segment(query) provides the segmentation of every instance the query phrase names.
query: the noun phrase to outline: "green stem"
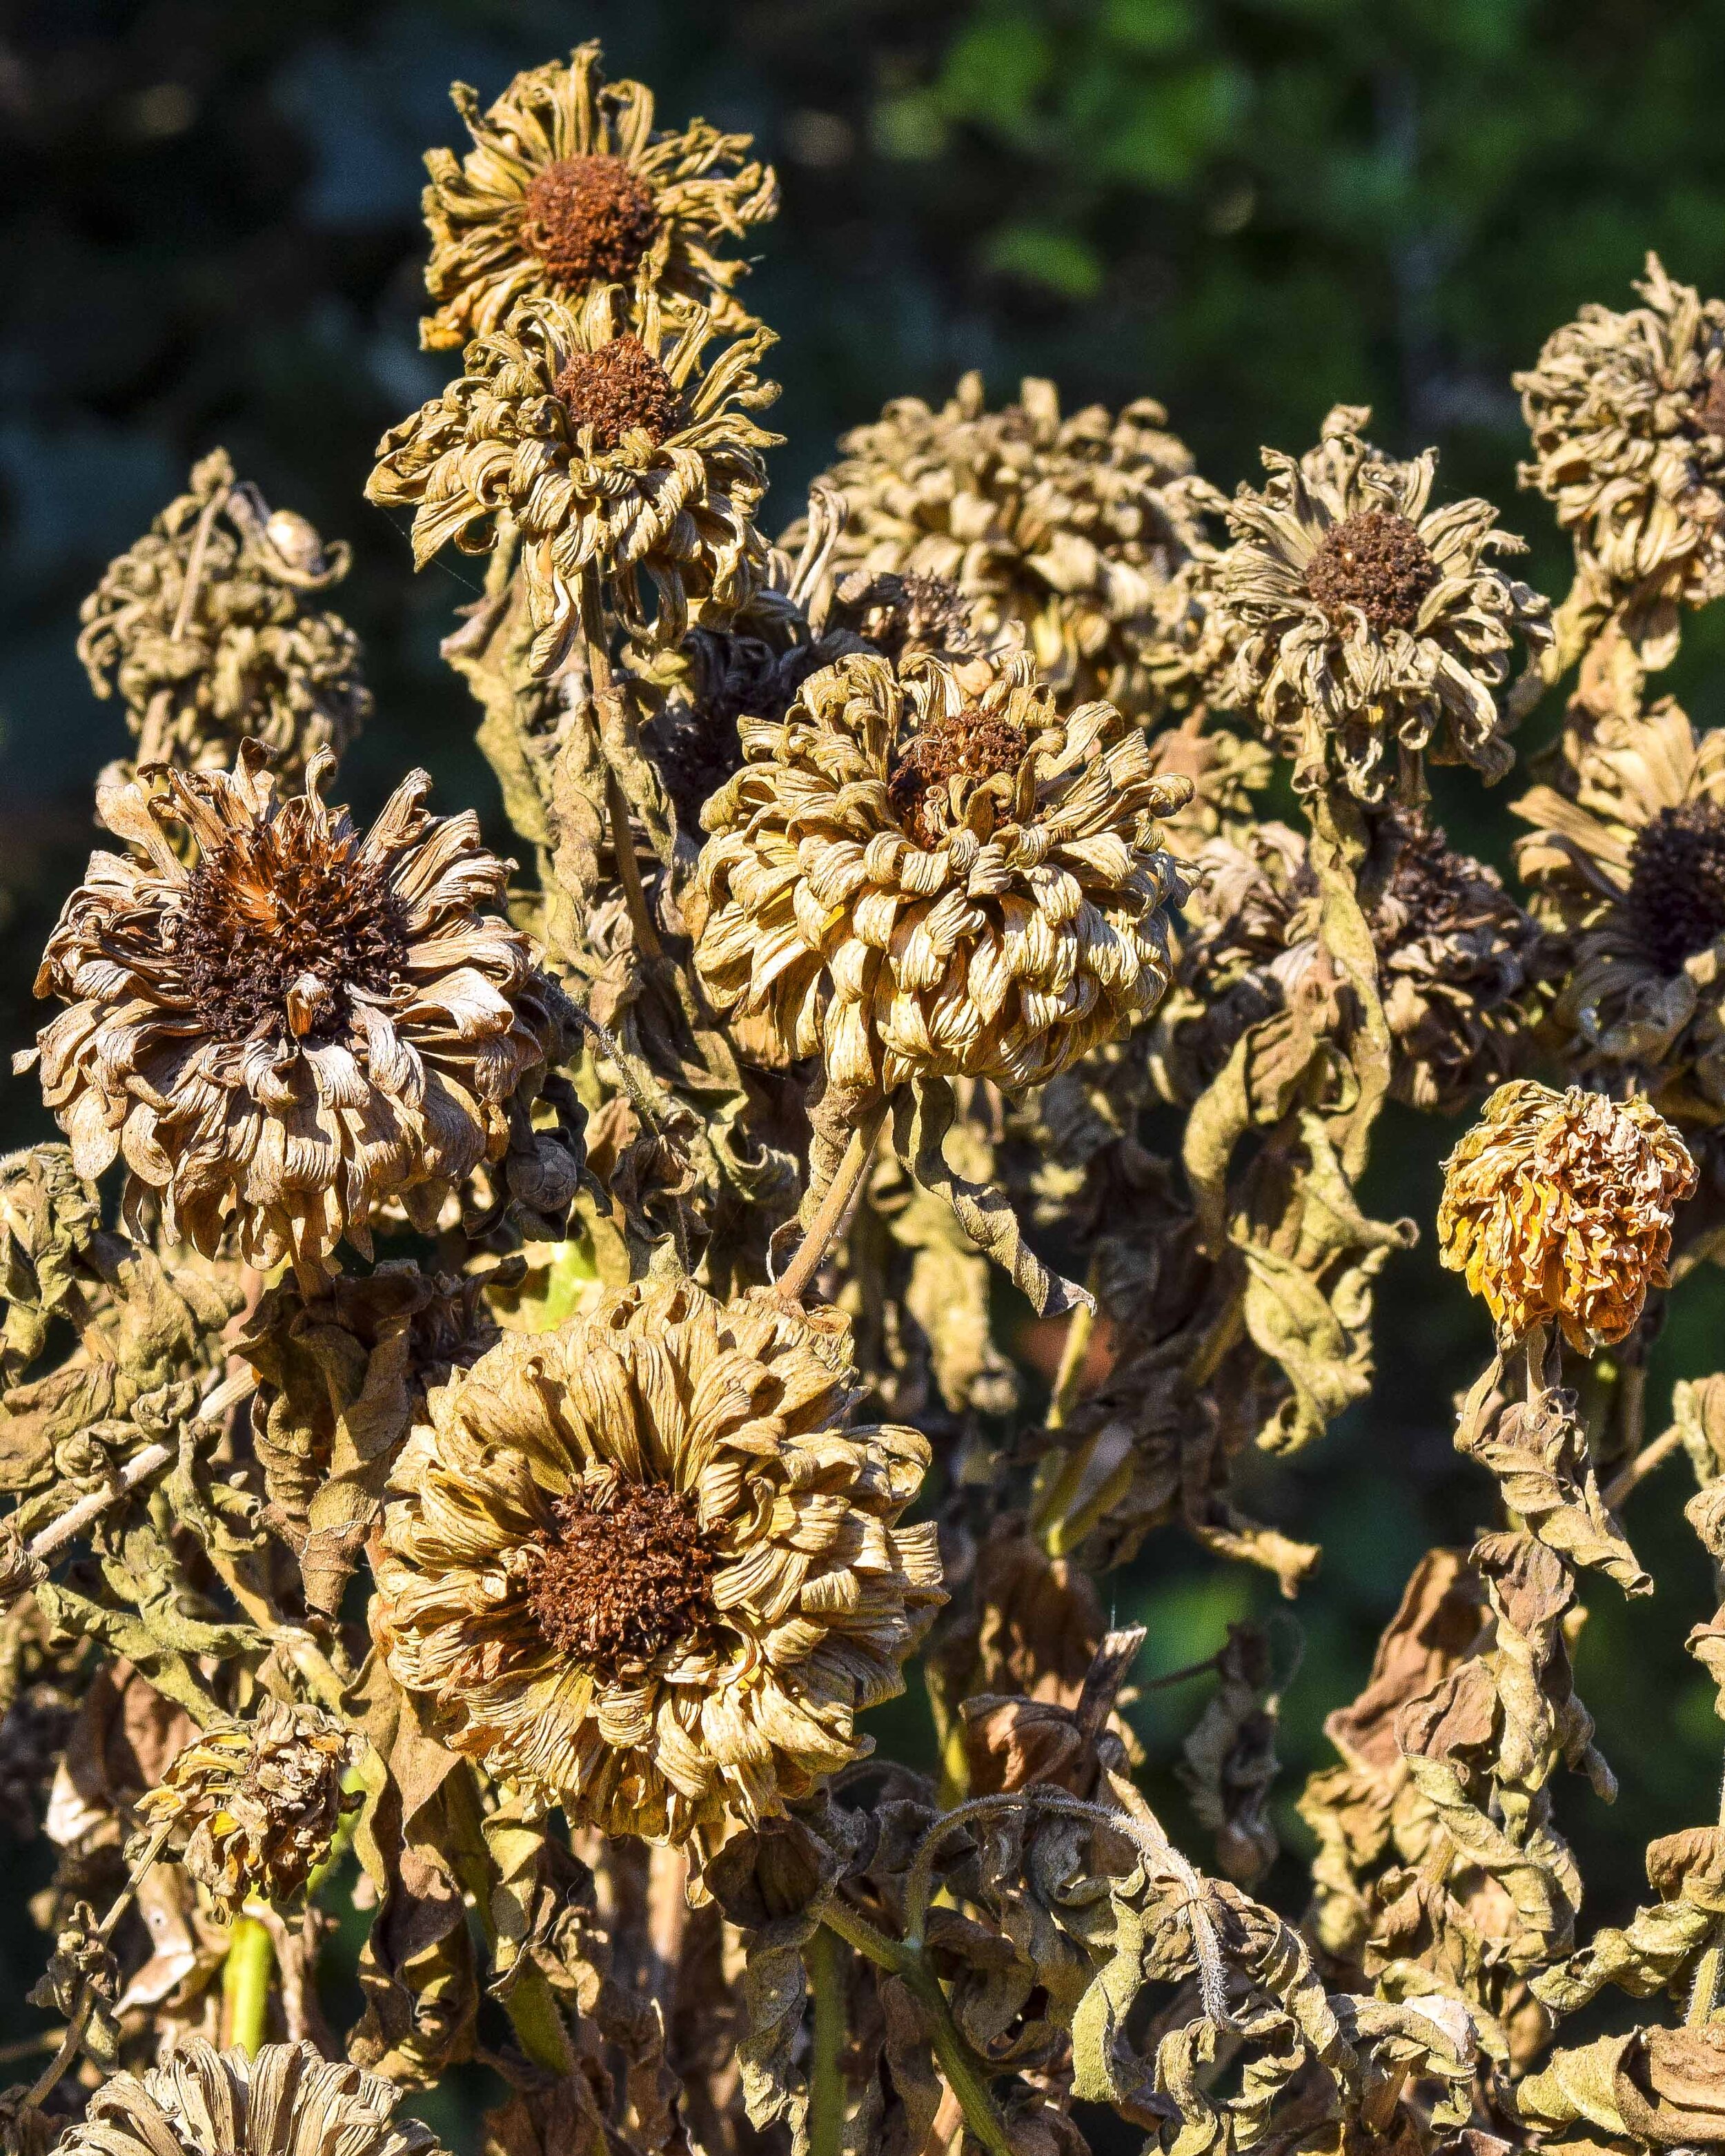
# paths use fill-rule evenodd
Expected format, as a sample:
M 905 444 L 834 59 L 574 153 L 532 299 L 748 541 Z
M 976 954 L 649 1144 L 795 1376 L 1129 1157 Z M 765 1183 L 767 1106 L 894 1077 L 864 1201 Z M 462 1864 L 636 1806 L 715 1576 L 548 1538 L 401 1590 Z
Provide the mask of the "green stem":
M 842 2060 L 847 2034 L 845 1991 L 845 1969 L 837 1934 L 823 1927 L 809 1943 L 807 1958 L 814 1998 L 809 2140 L 809 2156 L 840 2156 L 845 2123 L 845 2091 Z
M 264 2041 L 275 1958 L 270 1932 L 259 1919 L 243 1913 L 235 1918 L 223 1974 L 223 2020 L 228 2044 L 243 2050 L 249 2058 L 254 2058 Z
M 470 1765 L 465 1762 L 448 1776 L 443 1786 L 446 1813 L 451 1829 L 451 1858 L 461 1884 L 472 1898 L 490 1951 L 495 1957 L 499 1938 L 490 1898 L 496 1871 L 486 1846 L 478 1790 Z M 531 2061 L 561 2077 L 574 2071 L 575 2060 L 562 2015 L 547 1979 L 536 1966 L 524 1959 L 517 1963 L 503 2002 L 524 2053 Z

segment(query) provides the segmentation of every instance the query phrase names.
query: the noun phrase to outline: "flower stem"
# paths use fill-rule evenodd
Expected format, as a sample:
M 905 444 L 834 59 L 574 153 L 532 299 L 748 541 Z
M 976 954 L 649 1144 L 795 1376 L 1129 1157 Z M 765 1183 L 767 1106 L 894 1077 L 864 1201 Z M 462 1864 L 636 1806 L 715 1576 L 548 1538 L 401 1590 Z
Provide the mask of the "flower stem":
M 223 2023 L 225 2044 L 242 2049 L 249 2058 L 254 2058 L 265 2037 L 269 2002 L 275 1966 L 274 1949 L 268 1928 L 254 1917 L 242 1913 L 235 1918 L 223 1974 Z
M 847 2033 L 844 1988 L 845 1971 L 836 1933 L 822 1927 L 809 1943 L 807 1958 L 814 1998 L 809 2138 L 809 2156 L 841 2156 L 845 2120 L 845 2087 L 841 2061 Z
M 809 1287 L 865 1174 L 887 1115 L 889 1096 L 881 1098 L 864 1111 L 853 1130 L 842 1161 L 822 1198 L 801 1245 L 776 1286 L 776 1292 L 785 1302 L 799 1303 Z

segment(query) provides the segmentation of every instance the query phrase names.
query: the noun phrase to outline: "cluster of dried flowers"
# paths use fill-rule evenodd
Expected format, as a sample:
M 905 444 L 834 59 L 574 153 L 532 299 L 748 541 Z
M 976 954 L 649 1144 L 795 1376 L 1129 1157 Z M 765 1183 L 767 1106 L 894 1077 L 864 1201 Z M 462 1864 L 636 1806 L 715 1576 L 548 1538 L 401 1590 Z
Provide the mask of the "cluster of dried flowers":
M 1692 606 L 1725 590 L 1725 312 L 1651 268 L 1640 310 L 1585 309 L 1522 377 L 1538 487 L 1575 539 L 1575 586 L 1560 609 L 1504 572 L 1497 512 L 1374 446 L 1353 407 L 1230 501 L 1200 477 L 1155 403 L 1063 413 L 1049 382 L 991 412 L 978 378 L 858 429 L 778 544 L 763 530 L 767 329 L 747 311 L 739 247 L 777 200 L 746 140 L 656 116 L 588 47 L 460 110 L 474 146 L 430 156 L 428 347 L 454 353 L 450 386 L 381 444 L 371 497 L 410 511 L 418 559 L 450 542 L 488 558 L 485 590 L 444 648 L 474 691 L 524 870 L 406 778 L 367 830 L 327 798 L 367 699 L 352 634 L 313 603 L 347 559 L 212 457 L 89 601 L 82 654 L 139 740 L 100 788 L 109 831 L 49 942 L 37 988 L 60 1006 L 23 1055 L 64 1136 L 0 1163 L 0 1812 L 53 1841 L 42 2068 L 0 2098 L 0 2147 L 154 2156 L 419 2156 L 435 2143 L 399 2104 L 469 2061 L 498 2077 L 487 2156 L 1081 2153 L 1106 2107 L 1170 2154 L 1640 2150 L 1725 2143 L 1725 1837 L 1704 1825 L 1649 1849 L 1650 1905 L 1589 1938 L 1554 1795 L 1560 1766 L 1612 1789 L 1569 1661 L 1586 1573 L 1648 1590 L 1612 1506 L 1681 1445 L 1702 1485 L 1689 1517 L 1725 1570 L 1725 1378 L 1681 1385 L 1666 1437 L 1645 1441 L 1645 1346 L 1664 1297 L 1725 1239 L 1725 745 L 1644 690 Z M 1373 1284 L 1416 1231 L 1367 1215 L 1356 1194 L 1386 1100 L 1460 1123 L 1435 1240 L 1496 1327 L 1455 1441 L 1498 1485 L 1503 1525 L 1425 1558 L 1301 1807 L 1318 1848 L 1303 1912 L 1268 1905 L 1279 1652 L 1251 1625 L 1218 1643 L 1181 1773 L 1214 1855 L 1176 1848 L 1133 1775 L 1132 1630 L 1107 1630 L 1096 1578 L 1170 1525 L 1297 1590 L 1319 1552 L 1241 1509 L 1238 1465 L 1308 1445 L 1373 1383 Z M 1508 773 L 1512 727 L 1575 668 L 1563 732 L 1517 808 L 1526 906 L 1430 819 L 1428 764 Z M 937 1773 L 875 1754 L 869 1712 L 915 1682 L 934 1715 Z M 327 1960 L 357 1918 L 359 2018 L 334 2026 Z M 1026 1358 L 1025 1305 L 1067 1321 L 1051 1394 Z M 1579 2042 L 1562 2024 L 1609 1984 L 1645 2005 Z M 1725 1612 L 1691 1643 L 1725 1688 Z

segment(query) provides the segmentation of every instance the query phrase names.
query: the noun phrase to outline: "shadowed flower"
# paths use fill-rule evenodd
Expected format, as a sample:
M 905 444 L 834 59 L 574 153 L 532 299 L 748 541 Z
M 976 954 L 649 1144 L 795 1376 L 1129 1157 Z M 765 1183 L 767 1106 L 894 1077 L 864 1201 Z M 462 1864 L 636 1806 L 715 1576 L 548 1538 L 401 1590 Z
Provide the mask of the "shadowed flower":
M 341 1719 L 323 1711 L 265 1697 L 250 1722 L 222 1724 L 203 1731 L 176 1755 L 161 1784 L 146 1794 L 137 1808 L 146 1830 L 169 1830 L 170 1842 L 224 1917 L 232 1919 L 249 1897 L 285 1902 L 304 1887 L 313 1869 L 326 1856 L 343 1808 L 341 1777 L 350 1749 L 350 1735 Z
M 1725 593 L 1725 305 L 1671 280 L 1656 255 L 1650 254 L 1637 290 L 1646 304 L 1621 314 L 1593 303 L 1548 338 L 1534 367 L 1515 376 L 1535 454 L 1519 475 L 1553 504 L 1559 522 L 1573 535 L 1580 560 L 1620 592 L 1701 605 Z
M 752 521 L 767 483 L 761 453 L 778 440 L 747 416 L 778 396 L 752 370 L 773 339 L 765 329 L 751 329 L 706 363 L 712 324 L 706 313 L 663 316 L 656 294 L 645 295 L 633 327 L 619 328 L 619 290 L 598 286 L 578 307 L 553 300 L 524 305 L 507 322 L 468 348 L 463 377 L 383 437 L 367 494 L 383 506 L 413 508 L 413 551 L 421 567 L 451 540 L 465 552 L 489 552 L 506 517 L 520 532 L 536 671 L 551 671 L 579 628 L 583 573 L 605 576 L 629 629 L 661 644 L 678 642 L 691 622 L 722 628 L 762 588 L 768 550 Z M 655 595 L 650 617 L 643 586 Z
M 1144 737 L 1106 703 L 1086 704 L 1062 720 L 1026 655 L 1013 658 L 980 694 L 949 666 L 926 661 L 903 680 L 880 658 L 852 655 L 809 680 L 782 724 L 743 720 L 744 767 L 708 805 L 698 879 L 696 965 L 717 1006 L 751 1021 L 768 1057 L 783 1062 L 823 1050 L 834 1084 L 890 1091 L 919 1074 L 989 1079 L 1011 1089 L 1042 1082 L 1153 1010 L 1168 983 L 1167 908 L 1181 893 L 1173 860 L 1156 845 L 1155 820 L 1185 803 L 1189 781 L 1153 777 Z
M 709 308 L 725 328 L 741 328 L 747 318 L 731 292 L 748 264 L 716 254 L 714 242 L 740 238 L 778 211 L 778 183 L 771 168 L 746 159 L 752 139 L 695 121 L 680 131 L 655 130 L 654 93 L 638 81 L 604 82 L 598 42 L 578 46 L 570 59 L 522 72 L 483 114 L 475 91 L 458 83 L 450 93 L 475 146 L 460 161 L 446 147 L 429 151 L 423 208 L 433 244 L 425 285 L 438 309 L 420 324 L 424 346 L 450 349 L 501 328 L 516 302 L 550 295 L 580 299 L 592 284 L 644 284 L 674 299 Z
M 359 676 L 359 641 L 339 615 L 316 608 L 314 598 L 347 576 L 350 551 L 341 542 L 326 546 L 309 521 L 287 510 L 270 511 L 254 486 L 235 481 L 227 454 L 218 449 L 193 467 L 189 490 L 168 506 L 146 535 L 112 562 L 82 607 L 78 652 L 98 696 L 119 693 L 141 764 L 161 761 L 199 768 L 227 767 L 247 737 L 262 742 L 281 773 L 296 776 L 320 747 L 341 754 L 367 718 L 372 701 Z
M 607 1832 L 692 1844 L 705 1856 L 741 1826 L 777 1814 L 871 1747 L 855 1726 L 858 1712 L 902 1691 L 901 1667 L 943 1599 L 933 1525 L 896 1526 L 919 1489 L 929 1455 L 926 1440 L 907 1428 L 841 1426 L 857 1395 L 841 1321 L 829 1312 L 806 1314 L 763 1292 L 722 1303 L 685 1281 L 634 1283 L 550 1334 L 506 1337 L 466 1373 L 430 1395 L 429 1424 L 415 1430 L 398 1466 L 379 1565 L 380 1639 L 396 1677 L 428 1700 L 445 1742 Z
M 1513 805 L 1515 814 L 1537 828 L 1517 844 L 1517 867 L 1532 889 L 1535 911 L 1570 935 L 1574 959 L 1554 1008 L 1579 1070 L 1608 1083 L 1628 1075 L 1670 1116 L 1708 1125 L 1725 1122 L 1725 729 L 1697 734 L 1682 710 L 1667 699 L 1630 721 L 1607 716 L 1577 745 L 1566 790 L 1540 785 Z
M 161 793 L 139 783 L 104 791 L 103 819 L 131 850 L 95 855 L 50 938 L 35 987 L 68 1003 L 18 1066 L 39 1058 L 44 1096 L 68 1136 L 79 1174 L 94 1181 L 120 1156 L 127 1170 L 123 1214 L 140 1240 L 150 1200 L 159 1202 L 166 1234 L 213 1254 L 229 1217 L 245 1260 L 267 1268 L 286 1254 L 314 1286 L 344 1233 L 368 1250 L 367 1219 L 394 1195 L 425 1225 L 459 1179 L 509 1147 L 511 1097 L 528 1099 L 561 1036 L 527 938 L 480 908 L 501 901 L 506 865 L 482 849 L 474 814 L 434 819 L 420 806 L 430 780 L 410 774 L 366 835 L 319 798 L 332 759 L 314 757 L 304 793 L 279 801 L 259 750 L 248 744 L 234 773 L 168 773 Z M 166 834 L 178 824 L 189 839 L 193 865 L 178 857 Z
M 326 2062 L 310 2042 L 264 2046 L 251 2060 L 239 2050 L 221 2052 L 196 2038 L 180 2041 L 165 2062 L 141 2075 L 116 2073 L 92 2095 L 85 2119 L 68 2129 L 56 2145 L 62 2156 L 443 2156 L 432 2131 L 417 2120 L 393 2118 L 401 2092 L 388 2082 L 349 2065 Z
M 845 496 L 850 516 L 832 556 L 832 576 L 940 577 L 981 604 L 979 626 L 993 634 L 1010 620 L 1021 624 L 1037 664 L 1062 699 L 1105 696 L 1135 713 L 1193 689 L 1203 639 L 1203 605 L 1183 572 L 1209 552 L 1204 521 L 1223 498 L 1194 474 L 1190 452 L 1165 429 L 1166 412 L 1151 399 L 1137 400 L 1116 417 L 1095 406 L 1062 418 L 1054 384 L 1027 378 L 1016 403 L 992 414 L 984 408 L 982 377 L 970 372 L 939 411 L 911 397 L 890 403 L 879 421 L 851 431 L 828 480 Z
M 1481 499 L 1428 507 L 1435 473 L 1435 451 L 1404 465 L 1383 455 L 1362 439 L 1367 409 L 1341 405 L 1327 415 L 1319 445 L 1299 459 L 1266 450 L 1269 478 L 1260 493 L 1242 486 L 1227 514 L 1236 540 L 1211 574 L 1217 626 L 1234 652 L 1225 694 L 1258 717 L 1268 740 L 1292 759 L 1294 786 L 1307 793 L 1337 782 L 1360 800 L 1376 803 L 1394 791 L 1411 758 L 1471 764 L 1491 781 L 1506 774 L 1513 760 L 1500 701 L 1517 632 L 1533 656 L 1550 641 L 1548 602 L 1527 586 L 1507 578 L 1487 557 L 1523 545 L 1494 526 L 1495 510 Z
M 1481 1121 L 1450 1154 L 1437 1225 L 1441 1262 L 1485 1301 L 1506 1349 L 1538 1326 L 1556 1321 L 1572 1347 L 1585 1353 L 1624 1338 L 1639 1319 L 1649 1287 L 1668 1286 L 1666 1270 L 1675 1206 L 1694 1193 L 1697 1172 L 1677 1132 L 1641 1097 L 1619 1101 L 1574 1087 L 1562 1093 L 1528 1081 L 1503 1086 L 1486 1101 Z

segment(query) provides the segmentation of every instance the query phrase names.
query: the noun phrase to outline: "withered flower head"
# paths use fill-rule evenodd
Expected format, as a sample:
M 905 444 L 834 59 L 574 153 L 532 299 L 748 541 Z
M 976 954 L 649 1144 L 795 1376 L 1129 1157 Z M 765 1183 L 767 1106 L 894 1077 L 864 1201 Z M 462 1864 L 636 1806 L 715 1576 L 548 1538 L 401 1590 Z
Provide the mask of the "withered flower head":
M 280 1902 L 296 1895 L 328 1852 L 343 1806 L 341 1779 L 352 1742 L 343 1722 L 324 1710 L 265 1697 L 249 1722 L 234 1722 L 207 1728 L 177 1754 L 160 1784 L 143 1795 L 138 1809 L 146 1830 L 168 1830 L 170 1841 L 225 1918 L 235 1916 L 249 1897 Z
M 1415 813 L 1397 810 L 1385 819 L 1383 835 L 1394 849 L 1393 861 L 1367 912 L 1377 957 L 1379 992 L 1395 1047 L 1392 1085 L 1396 1096 L 1419 1108 L 1452 1113 L 1472 1094 L 1512 1076 L 1527 1041 L 1540 969 L 1541 936 L 1536 926 L 1507 895 L 1494 870 L 1450 848 L 1443 832 Z
M 227 767 L 247 737 L 261 741 L 281 772 L 297 775 L 321 747 L 341 754 L 368 715 L 372 700 L 359 675 L 359 641 L 340 616 L 316 607 L 316 598 L 347 576 L 350 551 L 341 542 L 326 545 L 308 521 L 289 510 L 270 511 L 254 486 L 236 481 L 227 454 L 218 449 L 193 468 L 189 491 L 171 502 L 146 535 L 112 562 L 82 608 L 78 652 L 97 696 L 120 695 L 141 764 L 162 760 L 196 768 Z
M 847 434 L 828 480 L 845 495 L 850 516 L 832 556 L 833 576 L 939 577 L 981 606 L 980 627 L 993 633 L 1011 620 L 1022 624 L 1037 664 L 1062 698 L 1106 697 L 1134 712 L 1192 687 L 1203 631 L 1203 603 L 1183 572 L 1210 552 L 1204 521 L 1223 501 L 1194 474 L 1190 452 L 1165 429 L 1166 412 L 1151 399 L 1137 400 L 1116 418 L 1096 406 L 1063 418 L 1053 383 L 1026 378 L 1017 403 L 993 413 L 986 410 L 981 375 L 971 372 L 938 411 L 914 397 L 894 400 L 878 420 Z
M 1361 436 L 1369 412 L 1342 405 L 1329 413 L 1318 445 L 1298 460 L 1266 449 L 1267 481 L 1260 492 L 1241 487 L 1227 514 L 1236 540 L 1214 571 L 1214 616 L 1234 654 L 1226 694 L 1258 717 L 1270 742 L 1292 759 L 1295 787 L 1309 793 L 1333 781 L 1364 802 L 1381 802 L 1396 786 L 1403 761 L 1412 756 L 1471 764 L 1494 780 L 1513 762 L 1499 701 L 1517 632 L 1533 654 L 1550 641 L 1548 603 L 1530 588 L 1507 577 L 1488 557 L 1523 545 L 1494 526 L 1495 510 L 1481 499 L 1428 507 L 1436 468 L 1435 451 L 1402 464 L 1373 449 Z
M 618 287 L 599 285 L 579 305 L 552 300 L 527 303 L 468 348 L 460 378 L 383 437 L 367 494 L 383 506 L 413 508 L 413 547 L 419 567 L 451 540 L 465 552 L 489 552 L 503 515 L 518 529 L 532 629 L 531 664 L 542 674 L 554 666 L 580 623 L 581 581 L 587 572 L 608 578 L 629 629 L 663 645 L 679 642 L 691 622 L 722 628 L 762 585 L 767 548 L 752 521 L 767 484 L 761 452 L 778 440 L 749 417 L 778 393 L 752 371 L 773 337 L 756 326 L 708 360 L 712 321 L 704 311 L 670 317 L 649 291 L 625 326 Z
M 104 791 L 103 819 L 130 850 L 96 853 L 50 938 L 35 987 L 69 1004 L 38 1036 L 43 1095 L 68 1135 L 79 1173 L 93 1181 L 119 1156 L 127 1169 L 124 1214 L 136 1235 L 153 1197 L 168 1235 L 212 1254 L 229 1219 L 246 1260 L 267 1268 L 286 1254 L 314 1281 L 344 1234 L 367 1250 L 369 1215 L 392 1195 L 428 1223 L 459 1178 L 507 1148 L 510 1096 L 536 1084 L 559 1033 L 526 937 L 480 909 L 501 901 L 506 866 L 482 849 L 474 814 L 434 819 L 420 806 L 430 780 L 411 773 L 366 835 L 319 797 L 332 760 L 314 757 L 304 792 L 280 801 L 256 747 L 248 744 L 234 773 L 168 773 L 160 793 L 140 782 Z M 177 856 L 166 834 L 179 824 L 190 841 L 191 865 Z
M 1517 869 L 1532 888 L 1534 910 L 1571 937 L 1574 960 L 1553 1009 L 1579 1070 L 1607 1081 L 1627 1076 L 1669 1116 L 1710 1125 L 1725 1122 L 1725 729 L 1698 734 L 1681 707 L 1667 699 L 1632 718 L 1605 716 L 1578 746 L 1564 790 L 1540 785 L 1514 805 L 1514 813 L 1537 828 L 1517 846 Z
M 1645 304 L 1621 314 L 1593 303 L 1548 338 L 1534 367 L 1515 376 L 1535 454 L 1519 475 L 1553 504 L 1559 522 L 1573 534 L 1579 557 L 1618 590 L 1702 605 L 1725 593 L 1725 305 L 1671 280 L 1656 254 L 1650 254 L 1637 290 Z
M 427 152 L 424 211 L 433 243 L 425 283 L 437 310 L 420 324 L 426 348 L 452 348 L 499 329 L 517 302 L 550 294 L 579 300 L 592 284 L 645 284 L 670 298 L 710 309 L 724 328 L 741 328 L 747 317 L 731 292 L 748 264 L 716 254 L 714 243 L 742 238 L 778 210 L 778 183 L 771 168 L 746 159 L 752 139 L 695 121 L 680 131 L 655 130 L 654 93 L 638 81 L 604 82 L 598 43 L 578 46 L 570 59 L 523 71 L 483 114 L 475 91 L 458 83 L 450 93 L 475 145 L 460 161 L 445 147 Z
M 1573 1087 L 1563 1093 L 1522 1080 L 1500 1087 L 1445 1163 L 1445 1187 L 1437 1222 L 1441 1262 L 1485 1301 L 1506 1347 L 1538 1326 L 1556 1321 L 1571 1345 L 1584 1352 L 1622 1339 L 1638 1321 L 1650 1286 L 1664 1286 L 1674 1208 L 1696 1189 L 1697 1168 L 1676 1132 L 1641 1097 L 1617 1101 Z
M 890 1090 L 918 1074 L 989 1079 L 1011 1089 L 1041 1082 L 1152 1011 L 1168 983 L 1167 908 L 1181 893 L 1173 860 L 1156 845 L 1155 822 L 1189 798 L 1187 781 L 1154 778 L 1143 737 L 1106 703 L 1086 704 L 1062 720 L 1026 655 L 1019 654 L 978 694 L 949 667 L 927 661 L 905 680 L 878 657 L 851 655 L 807 680 L 783 722 L 742 721 L 746 766 L 708 805 L 698 876 L 696 966 L 719 1008 L 761 1020 L 780 1061 L 824 1051 L 834 1084 Z
M 605 1831 L 715 1849 L 739 1827 L 775 1815 L 870 1748 L 855 1716 L 903 1689 L 900 1671 L 942 1599 L 933 1525 L 896 1525 L 920 1487 L 929 1447 L 913 1430 L 842 1424 L 857 1395 L 841 1322 L 830 1313 L 804 1314 L 764 1291 L 723 1303 L 685 1281 L 634 1283 L 549 1334 L 507 1336 L 466 1373 L 435 1392 L 398 1465 L 379 1566 L 380 1638 L 398 1681 L 424 1695 L 447 1743 Z
M 64 2156 L 443 2156 L 434 2133 L 418 2120 L 393 2117 L 401 2092 L 393 2083 L 345 2063 L 327 2062 L 310 2042 L 264 2046 L 251 2060 L 239 2050 L 218 2053 L 208 2042 L 194 2038 L 179 2041 L 164 2062 L 139 2076 L 118 2072 L 95 2091 L 84 2120 L 69 2128 L 56 2145 Z

